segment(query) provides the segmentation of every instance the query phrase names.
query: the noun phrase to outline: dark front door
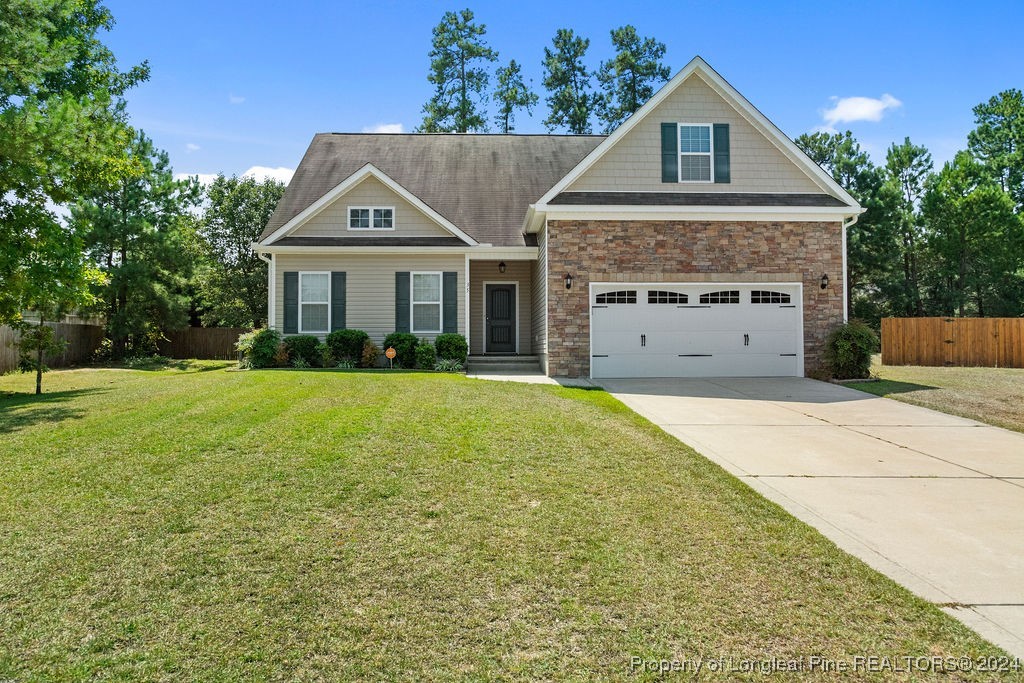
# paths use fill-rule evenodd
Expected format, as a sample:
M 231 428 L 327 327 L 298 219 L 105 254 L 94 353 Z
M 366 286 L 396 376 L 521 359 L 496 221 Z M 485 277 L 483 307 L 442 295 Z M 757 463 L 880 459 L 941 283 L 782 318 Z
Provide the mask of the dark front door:
M 515 311 L 516 307 L 515 296 L 515 285 L 489 284 L 485 288 L 485 294 L 486 340 L 485 351 L 491 353 L 514 353 L 516 349 L 515 337 L 516 323 Z

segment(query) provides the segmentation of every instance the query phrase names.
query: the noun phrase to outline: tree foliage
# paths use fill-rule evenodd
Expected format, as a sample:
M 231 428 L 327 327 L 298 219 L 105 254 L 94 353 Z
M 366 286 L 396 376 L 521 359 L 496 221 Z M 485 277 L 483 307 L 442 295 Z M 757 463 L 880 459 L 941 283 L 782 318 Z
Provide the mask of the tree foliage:
M 922 247 L 922 223 L 919 210 L 920 201 L 924 192 L 925 182 L 932 170 L 932 158 L 927 149 L 913 144 L 908 137 L 902 144 L 892 144 L 887 151 L 886 164 L 887 181 L 898 196 L 897 221 L 901 248 L 900 259 L 903 268 L 902 309 L 904 315 L 920 316 L 924 314 L 920 278 L 920 262 Z
M 631 24 L 610 31 L 615 54 L 612 59 L 602 63 L 596 76 L 603 92 L 598 105 L 598 118 L 605 124 L 605 133 L 610 133 L 654 95 L 655 87 L 667 81 L 670 75 L 670 68 L 661 61 L 666 53 L 666 46 L 652 38 L 641 38 Z
M 977 126 L 968 136 L 968 149 L 986 167 L 1003 190 L 1010 194 L 1019 209 L 1024 207 L 1024 93 L 1016 89 L 1009 89 L 972 108 Z
M 220 175 L 205 189 L 207 202 L 198 225 L 200 248 L 203 258 L 196 279 L 202 322 L 205 326 L 256 327 L 266 323 L 268 294 L 267 267 L 250 246 L 258 239 L 285 190 L 285 184 L 270 178 L 260 181 L 253 178 Z
M 588 134 L 592 132 L 591 119 L 600 101 L 600 96 L 593 92 L 591 85 L 592 76 L 583 61 L 590 44 L 589 39 L 576 36 L 572 29 L 558 29 L 554 38 L 552 47 L 545 47 L 543 65 L 545 69 L 544 86 L 549 93 L 545 100 L 549 108 L 549 114 L 543 124 L 551 131 L 562 127 L 573 134 Z
M 922 203 L 922 220 L 928 227 L 928 243 L 931 269 L 927 276 L 931 283 L 930 307 L 935 314 L 1016 316 L 1024 313 L 1022 269 L 1024 265 L 1024 233 L 1019 215 L 1015 215 L 1013 200 L 986 168 L 968 152 L 961 152 L 937 174 L 929 179 Z
M 175 181 L 166 152 L 155 149 L 151 141 L 140 131 L 127 149 L 131 159 L 142 170 L 139 174 L 122 180 L 112 187 L 87 196 L 72 206 L 72 225 L 83 241 L 88 256 L 107 275 L 107 283 L 97 291 L 115 357 L 130 352 L 149 352 L 161 330 L 178 328 L 187 324 L 190 303 L 186 291 L 193 266 L 187 250 L 192 209 L 198 202 L 198 187 L 193 181 Z
M 801 135 L 796 140 L 797 145 L 814 161 L 825 170 L 866 209 L 857 222 L 847 230 L 847 282 L 848 309 L 876 321 L 884 312 L 877 307 L 864 305 L 880 298 L 890 299 L 893 287 L 893 265 L 892 256 L 898 249 L 894 220 L 897 198 L 886 184 L 884 170 L 875 165 L 850 132 L 832 134 L 823 132 Z
M 483 41 L 486 25 L 473 23 L 474 15 L 471 10 L 465 9 L 459 12 L 446 12 L 441 21 L 433 30 L 430 73 L 427 80 L 435 86 L 435 93 L 423 108 L 424 118 L 418 131 L 425 133 L 487 131 L 485 102 L 489 79 L 484 63 L 497 61 L 499 55 Z
M 523 78 L 520 65 L 513 59 L 508 65 L 497 70 L 497 87 L 493 97 L 494 101 L 498 104 L 498 113 L 495 118 L 495 122 L 501 132 L 506 134 L 514 132 L 515 111 L 519 109 L 525 109 L 528 115 L 540 98 L 529 89 Z
M 94 0 L 5 0 L 0 27 L 0 170 L 0 288 L 0 322 L 15 322 L 23 309 L 51 305 L 77 305 L 87 294 L 87 285 L 95 279 L 73 238 L 57 220 L 47 203 L 61 204 L 95 188 L 108 185 L 136 170 L 124 150 L 131 133 L 125 123 L 123 93 L 149 75 L 146 63 L 121 72 L 112 53 L 97 36 L 113 26 L 111 13 Z

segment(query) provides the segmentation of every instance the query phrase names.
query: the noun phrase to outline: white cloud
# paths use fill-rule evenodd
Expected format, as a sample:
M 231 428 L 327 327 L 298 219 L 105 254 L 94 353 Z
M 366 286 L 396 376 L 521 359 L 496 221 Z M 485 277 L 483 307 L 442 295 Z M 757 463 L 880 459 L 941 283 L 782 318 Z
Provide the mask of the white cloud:
M 364 127 L 361 133 L 403 133 L 404 131 L 402 123 L 379 123 L 372 126 Z
M 278 167 L 274 168 L 263 166 L 252 166 L 241 175 L 244 177 L 252 177 L 258 180 L 262 180 L 268 178 L 272 178 L 280 181 L 286 184 L 289 183 L 294 173 L 294 169 L 283 167 Z
M 243 96 L 238 96 L 233 94 L 229 94 L 228 100 L 230 104 L 235 105 L 239 105 L 245 102 L 246 98 Z
M 834 132 L 836 124 L 864 121 L 876 122 L 881 120 L 887 111 L 901 107 L 902 102 L 886 92 L 879 98 L 861 97 L 857 96 L 844 98 L 832 97 L 833 107 L 821 111 L 825 124 L 818 129 L 823 131 Z
M 193 152 L 198 151 L 202 148 L 197 144 L 189 142 L 185 145 L 186 151 L 190 153 Z
M 218 174 L 212 173 L 178 173 L 174 175 L 174 180 L 184 180 L 193 177 L 198 178 L 199 183 L 203 185 L 209 185 L 215 180 Z

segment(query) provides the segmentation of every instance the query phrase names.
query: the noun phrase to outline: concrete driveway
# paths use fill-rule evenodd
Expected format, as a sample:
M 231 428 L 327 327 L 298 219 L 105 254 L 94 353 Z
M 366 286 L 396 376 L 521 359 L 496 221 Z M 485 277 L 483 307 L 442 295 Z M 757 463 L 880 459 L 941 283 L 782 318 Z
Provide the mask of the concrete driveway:
M 822 382 L 795 378 L 725 378 L 721 379 L 603 380 L 599 383 L 628 406 L 689 445 L 830 538 L 836 544 L 943 609 L 1016 656 L 1024 657 L 1024 435 Z

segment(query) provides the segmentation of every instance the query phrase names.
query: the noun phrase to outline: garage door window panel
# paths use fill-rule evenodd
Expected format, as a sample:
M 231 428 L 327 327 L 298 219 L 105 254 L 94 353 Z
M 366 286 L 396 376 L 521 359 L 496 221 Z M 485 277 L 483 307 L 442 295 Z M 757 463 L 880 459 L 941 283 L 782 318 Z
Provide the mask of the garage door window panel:
M 740 304 L 740 294 L 739 290 L 723 290 L 719 291 L 702 293 L 698 299 L 701 304 Z
M 763 290 L 753 290 L 751 293 L 751 304 L 791 304 L 791 295 L 783 292 Z
M 688 295 L 677 292 L 660 290 L 648 290 L 648 304 L 688 304 Z
M 596 304 L 637 304 L 637 290 L 622 290 L 611 292 L 601 293 L 596 296 Z

